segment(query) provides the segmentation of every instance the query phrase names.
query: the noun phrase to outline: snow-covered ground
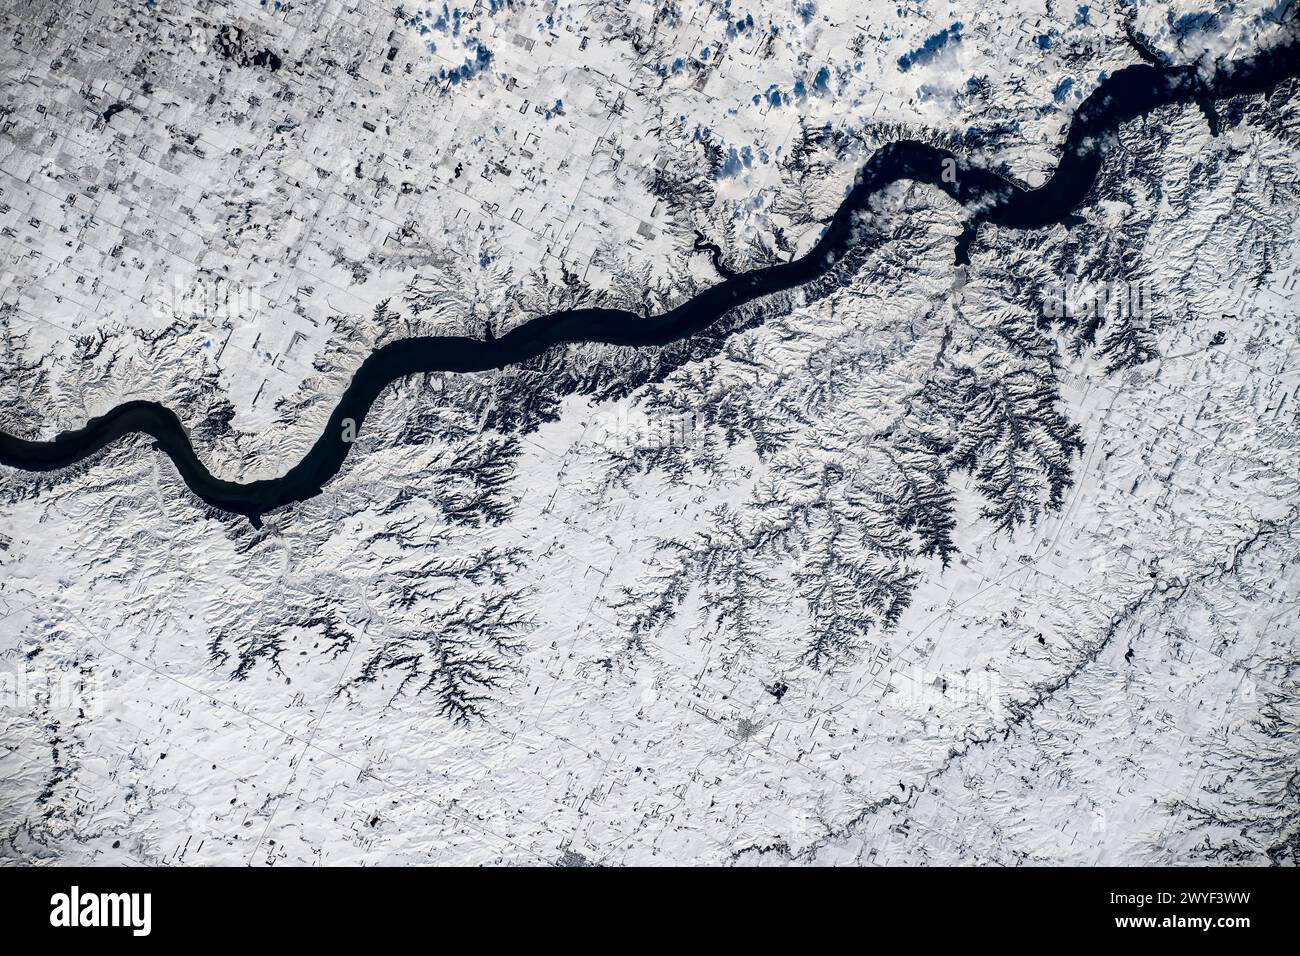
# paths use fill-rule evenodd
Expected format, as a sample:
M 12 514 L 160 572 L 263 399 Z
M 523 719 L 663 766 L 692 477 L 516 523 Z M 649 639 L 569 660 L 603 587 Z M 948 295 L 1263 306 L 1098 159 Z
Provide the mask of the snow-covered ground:
M 319 497 L 267 517 L 265 529 L 203 508 L 149 441 L 134 438 L 63 474 L 0 473 L 0 860 L 110 863 L 997 863 L 1296 862 L 1300 782 L 1300 379 L 1297 286 L 1300 100 L 1293 84 L 1214 107 L 1168 109 L 1122 129 L 1079 226 L 1024 233 L 984 229 L 967 268 L 952 265 L 962 209 L 925 187 L 894 188 L 869 218 L 884 238 L 846 282 L 763 303 L 753 325 L 720 340 L 642 352 L 573 346 L 525 369 L 404 381 L 377 404 L 344 470 Z M 311 443 L 354 368 L 375 345 L 413 334 L 500 328 L 557 306 L 598 302 L 657 312 L 718 279 L 694 234 L 718 243 L 731 268 L 751 268 L 807 247 L 870 150 L 901 135 L 943 143 L 1034 185 L 1054 164 L 1072 105 L 1138 52 L 1125 30 L 1173 61 L 1247 53 L 1284 31 L 1285 5 L 1111 4 L 760 4 L 478 3 L 471 9 L 389 9 L 361 3 L 10 4 L 0 97 L 0 429 L 45 438 L 133 397 L 160 400 L 179 413 L 215 473 L 244 480 L 281 474 Z

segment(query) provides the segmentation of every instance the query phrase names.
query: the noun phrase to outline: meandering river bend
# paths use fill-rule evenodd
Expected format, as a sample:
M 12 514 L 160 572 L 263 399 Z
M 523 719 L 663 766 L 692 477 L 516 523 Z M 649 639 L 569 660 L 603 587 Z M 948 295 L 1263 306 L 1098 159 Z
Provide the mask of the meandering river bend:
M 340 470 L 352 444 L 349 440 L 383 390 L 401 377 L 428 372 L 473 372 L 499 368 L 533 359 L 556 345 L 587 342 L 637 347 L 661 346 L 706 329 L 731 310 L 768 295 L 796 288 L 824 275 L 852 249 L 856 240 L 855 217 L 876 194 L 895 182 L 906 180 L 935 186 L 970 209 L 966 231 L 958 242 L 957 257 L 962 262 L 981 222 L 1026 229 L 1067 222 L 1094 184 L 1103 160 L 1106 136 L 1125 122 L 1165 105 L 1220 99 L 1233 95 L 1265 92 L 1283 80 L 1300 74 L 1300 42 L 1293 41 L 1246 60 L 1222 64 L 1213 73 L 1189 66 L 1133 65 L 1108 76 L 1074 113 L 1058 167 L 1041 187 L 1028 190 L 990 171 L 969 165 L 958 155 L 917 141 L 896 141 L 877 150 L 859 171 L 854 185 L 812 249 L 796 260 L 740 273 L 723 272 L 724 280 L 666 313 L 650 317 L 615 309 L 587 308 L 562 311 L 535 318 L 492 340 L 445 336 L 407 338 L 378 348 L 364 360 L 337 404 L 323 432 L 303 459 L 279 478 L 239 483 L 217 479 L 197 457 L 184 426 L 169 408 L 154 402 L 129 402 L 49 441 L 30 441 L 0 432 L 0 464 L 29 471 L 50 471 L 69 467 L 130 433 L 147 433 L 170 458 L 188 487 L 211 507 L 246 516 L 259 527 L 261 515 L 314 496 Z

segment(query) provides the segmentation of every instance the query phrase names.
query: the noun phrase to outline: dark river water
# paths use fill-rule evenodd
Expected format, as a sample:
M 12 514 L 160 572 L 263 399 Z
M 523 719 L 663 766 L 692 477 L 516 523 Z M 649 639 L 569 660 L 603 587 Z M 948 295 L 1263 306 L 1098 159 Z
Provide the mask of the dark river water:
M 764 296 L 800 287 L 822 276 L 859 241 L 853 220 L 875 194 L 893 183 L 905 180 L 933 185 L 971 209 L 967 230 L 958 242 L 957 259 L 962 262 L 981 222 L 1016 228 L 1036 228 L 1069 221 L 1098 177 L 1107 135 L 1121 124 L 1161 106 L 1266 91 L 1282 80 L 1300 73 L 1300 43 L 1290 43 L 1249 60 L 1226 64 L 1209 78 L 1190 68 L 1144 64 L 1127 67 L 1107 77 L 1075 112 L 1057 169 L 1042 187 L 1029 191 L 987 170 L 967 165 L 959 155 L 916 141 L 892 142 L 872 154 L 814 248 L 799 259 L 742 273 L 723 272 L 725 279 L 666 313 L 651 317 L 614 309 L 574 309 L 541 316 L 488 341 L 455 336 L 408 338 L 377 349 L 363 362 L 337 404 L 324 431 L 304 458 L 281 477 L 242 484 L 215 478 L 197 457 L 184 428 L 172 410 L 153 402 L 129 402 L 47 442 L 28 441 L 0 432 L 0 464 L 24 470 L 49 471 L 69 466 L 135 431 L 152 436 L 193 492 L 216 509 L 248 516 L 258 526 L 262 514 L 316 495 L 340 469 L 350 449 L 343 424 L 350 419 L 359 430 L 372 404 L 389 384 L 405 376 L 429 372 L 472 372 L 499 368 L 530 360 L 558 344 L 588 342 L 638 347 L 663 345 L 703 330 L 731 310 Z

